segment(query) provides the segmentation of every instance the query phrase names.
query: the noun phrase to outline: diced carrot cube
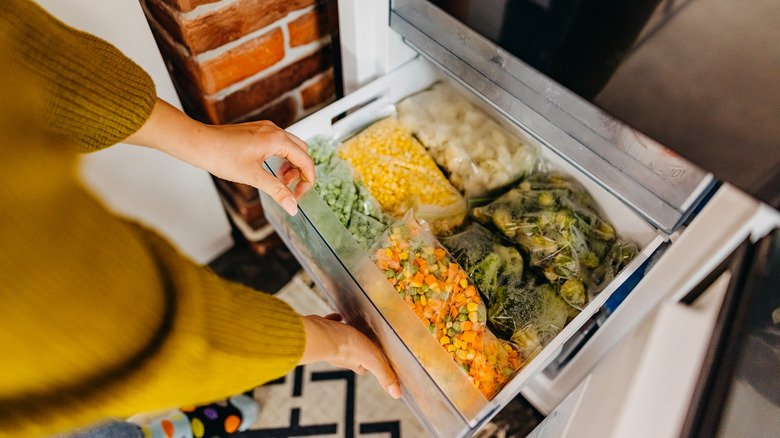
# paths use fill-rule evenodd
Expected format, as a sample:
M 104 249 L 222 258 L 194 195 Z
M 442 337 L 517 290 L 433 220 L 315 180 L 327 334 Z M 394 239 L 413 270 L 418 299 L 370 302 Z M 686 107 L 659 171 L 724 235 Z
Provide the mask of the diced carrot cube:
M 434 251 L 434 254 L 437 260 L 442 260 L 445 256 L 446 254 L 444 250 L 440 248 L 436 248 Z
M 468 342 L 472 344 L 475 342 L 476 338 L 476 333 L 472 331 L 467 331 L 461 336 L 462 340 Z

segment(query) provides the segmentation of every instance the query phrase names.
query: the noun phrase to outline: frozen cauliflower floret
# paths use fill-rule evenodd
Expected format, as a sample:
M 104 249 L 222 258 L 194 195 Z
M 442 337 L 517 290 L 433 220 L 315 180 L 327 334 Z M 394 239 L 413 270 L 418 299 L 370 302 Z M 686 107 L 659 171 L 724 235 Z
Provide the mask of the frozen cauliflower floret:
M 536 149 L 505 130 L 448 85 L 440 83 L 430 89 L 405 99 L 397 105 L 400 122 L 423 143 L 437 163 L 448 173 L 453 185 L 470 196 L 478 196 L 522 177 L 530 171 L 535 161 Z

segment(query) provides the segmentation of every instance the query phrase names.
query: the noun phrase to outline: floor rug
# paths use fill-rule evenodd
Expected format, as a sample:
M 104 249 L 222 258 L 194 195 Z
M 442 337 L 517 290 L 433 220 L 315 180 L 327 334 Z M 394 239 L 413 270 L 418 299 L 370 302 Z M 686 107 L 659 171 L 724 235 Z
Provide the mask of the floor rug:
M 402 401 L 393 399 L 386 394 L 371 373 L 358 375 L 348 370 L 334 367 L 326 363 L 318 363 L 298 367 L 284 377 L 253 390 L 253 396 L 261 405 L 260 415 L 248 431 L 231 435 L 231 437 L 337 437 L 349 438 L 358 437 L 374 438 L 427 437 L 428 435 L 409 409 Z M 298 313 L 323 315 L 334 312 L 322 296 L 311 287 L 308 278 L 303 274 L 299 274 L 275 295 L 290 304 Z

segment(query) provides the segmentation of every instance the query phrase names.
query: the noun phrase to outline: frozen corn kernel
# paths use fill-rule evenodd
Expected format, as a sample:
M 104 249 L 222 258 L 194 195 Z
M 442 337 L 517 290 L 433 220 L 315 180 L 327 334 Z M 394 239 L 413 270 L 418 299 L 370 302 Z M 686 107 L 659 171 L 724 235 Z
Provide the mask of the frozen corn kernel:
M 402 127 L 396 118 L 389 117 L 375 123 L 342 145 L 339 150 L 339 157 L 350 163 L 362 177 L 371 194 L 375 197 L 385 212 L 399 217 L 416 203 L 444 207 L 462 202 L 462 198 L 457 191 L 449 182 L 422 145 Z

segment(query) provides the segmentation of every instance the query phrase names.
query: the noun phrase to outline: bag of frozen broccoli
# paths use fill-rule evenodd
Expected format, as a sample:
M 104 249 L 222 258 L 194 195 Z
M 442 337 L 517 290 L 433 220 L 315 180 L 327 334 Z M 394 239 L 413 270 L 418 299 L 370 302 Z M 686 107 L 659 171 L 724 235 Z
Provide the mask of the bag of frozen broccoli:
M 489 204 L 472 210 L 472 215 L 482 223 L 491 225 L 510 241 L 517 244 L 527 253 L 529 265 L 539 271 L 550 281 L 559 285 L 561 297 L 576 309 L 582 309 L 605 283 L 594 278 L 594 270 L 604 263 L 609 252 L 617 239 L 614 229 L 603 217 L 589 194 L 577 183 L 562 175 L 533 174 L 520 184 Z M 623 258 L 621 268 L 629 261 Z
M 540 283 L 533 274 L 524 273 L 522 256 L 514 247 L 503 245 L 498 237 L 480 224 L 472 223 L 464 231 L 441 239 L 443 244 L 464 268 L 486 298 L 489 325 L 499 337 L 513 341 L 520 353 L 521 363 L 525 364 L 543 347 L 547 345 L 561 330 L 576 311 L 558 295 L 558 284 L 548 282 L 543 276 Z
M 377 267 L 384 271 L 388 280 L 423 324 L 464 371 L 486 398 L 491 399 L 521 366 L 519 354 L 510 344 L 495 337 L 487 327 L 487 310 L 478 291 L 465 272 L 431 234 L 414 219 L 411 210 L 405 217 L 392 225 L 370 250 L 370 254 Z

